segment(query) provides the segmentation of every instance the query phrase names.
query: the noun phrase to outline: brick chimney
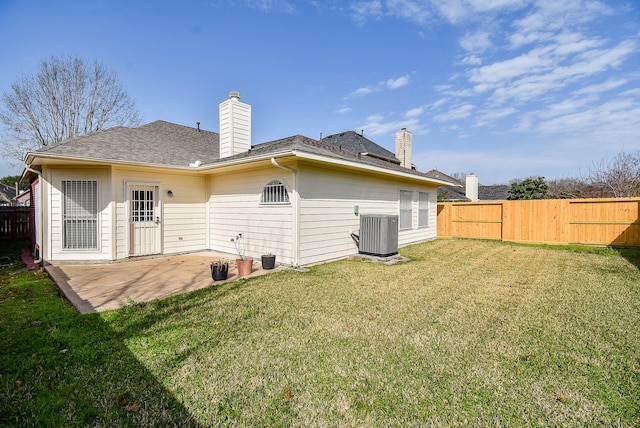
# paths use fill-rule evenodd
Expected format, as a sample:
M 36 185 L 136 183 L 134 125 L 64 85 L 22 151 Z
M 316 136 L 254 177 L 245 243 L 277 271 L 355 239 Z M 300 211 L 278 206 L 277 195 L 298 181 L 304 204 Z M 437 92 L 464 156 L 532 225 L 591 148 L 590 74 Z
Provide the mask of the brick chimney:
M 400 129 L 402 130 L 396 132 L 395 142 L 396 150 L 395 156 L 400 160 L 402 166 L 411 170 L 412 166 L 412 133 L 405 128 Z
M 248 151 L 251 147 L 251 106 L 240 101 L 240 93 L 232 90 L 229 94 L 229 99 L 219 104 L 219 116 L 220 148 L 219 157 L 224 158 Z

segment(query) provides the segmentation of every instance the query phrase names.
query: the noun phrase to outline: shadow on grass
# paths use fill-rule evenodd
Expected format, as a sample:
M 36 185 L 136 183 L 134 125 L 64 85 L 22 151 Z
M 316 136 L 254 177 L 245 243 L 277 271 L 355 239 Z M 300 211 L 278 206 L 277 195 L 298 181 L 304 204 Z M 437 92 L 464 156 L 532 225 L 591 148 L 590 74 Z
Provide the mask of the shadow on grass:
M 636 267 L 640 272 L 640 248 L 614 248 L 616 252 L 618 252 L 622 257 L 626 259 Z
M 140 363 L 126 345 L 126 339 L 139 335 L 141 326 L 134 324 L 122 329 L 115 329 L 98 314 L 81 315 L 63 299 L 59 297 L 57 287 L 44 273 L 30 271 L 15 273 L 23 266 L 19 263 L 0 270 L 0 426 L 199 426 L 198 422 L 153 373 Z M 10 245 L 0 251 L 0 256 L 13 256 L 14 246 Z

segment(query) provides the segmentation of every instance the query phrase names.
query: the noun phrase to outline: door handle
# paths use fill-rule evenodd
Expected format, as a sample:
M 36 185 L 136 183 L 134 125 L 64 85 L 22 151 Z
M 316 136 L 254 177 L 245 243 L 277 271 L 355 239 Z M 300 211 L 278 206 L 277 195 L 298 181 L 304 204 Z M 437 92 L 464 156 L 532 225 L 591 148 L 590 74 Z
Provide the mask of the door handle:
M 160 222 L 160 218 L 161 217 L 157 216 L 155 222 L 157 224 L 161 223 Z

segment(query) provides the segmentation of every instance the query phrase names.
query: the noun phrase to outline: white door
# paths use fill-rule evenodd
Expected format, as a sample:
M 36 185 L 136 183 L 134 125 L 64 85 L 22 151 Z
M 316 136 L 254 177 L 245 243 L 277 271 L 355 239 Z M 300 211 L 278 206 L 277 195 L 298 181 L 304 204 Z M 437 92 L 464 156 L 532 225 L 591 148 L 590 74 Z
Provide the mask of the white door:
M 160 212 L 158 198 L 159 193 L 157 185 L 151 184 L 128 184 L 129 205 L 128 212 L 129 234 L 129 256 L 136 256 L 158 254 L 161 252 L 161 243 Z

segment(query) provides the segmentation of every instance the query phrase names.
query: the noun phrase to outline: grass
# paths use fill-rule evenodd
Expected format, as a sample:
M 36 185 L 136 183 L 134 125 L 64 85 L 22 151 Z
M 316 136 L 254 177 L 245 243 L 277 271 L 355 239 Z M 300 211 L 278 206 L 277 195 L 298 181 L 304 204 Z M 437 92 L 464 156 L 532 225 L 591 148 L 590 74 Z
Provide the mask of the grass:
M 131 426 L 578 426 L 640 426 L 640 264 L 636 253 L 594 253 L 481 241 L 441 240 L 402 249 L 412 261 L 391 266 L 364 261 L 348 260 L 313 267 L 309 273 L 287 271 L 236 282 L 145 304 L 132 304 L 120 310 L 80 316 L 57 295 L 56 288 L 44 274 L 29 272 L 10 275 L 11 268 L 0 271 L 0 425 Z

